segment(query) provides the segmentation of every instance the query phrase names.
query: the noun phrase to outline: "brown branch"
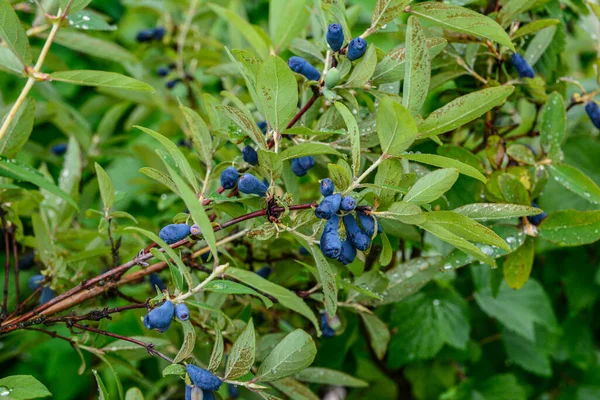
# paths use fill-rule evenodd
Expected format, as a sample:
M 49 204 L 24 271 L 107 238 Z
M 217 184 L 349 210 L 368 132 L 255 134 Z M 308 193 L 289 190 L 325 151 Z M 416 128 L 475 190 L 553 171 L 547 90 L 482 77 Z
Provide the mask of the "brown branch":
M 293 127 L 298 121 L 310 108 L 315 102 L 319 96 L 318 92 L 314 92 L 313 95 L 305 105 L 293 118 L 288 124 L 285 129 L 289 129 Z

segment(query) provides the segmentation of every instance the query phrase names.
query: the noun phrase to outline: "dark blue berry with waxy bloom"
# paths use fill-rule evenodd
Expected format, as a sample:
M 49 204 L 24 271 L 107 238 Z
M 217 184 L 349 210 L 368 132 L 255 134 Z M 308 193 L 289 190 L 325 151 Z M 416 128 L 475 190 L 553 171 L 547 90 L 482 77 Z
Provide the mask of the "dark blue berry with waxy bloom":
M 240 395 L 239 388 L 235 385 L 229 384 L 228 387 L 228 391 L 229 397 L 233 399 L 237 399 Z
M 511 60 L 514 66 L 518 73 L 520 78 L 535 78 L 535 72 L 526 60 L 518 53 L 515 53 L 511 56 Z
M 322 313 L 321 316 L 321 330 L 324 337 L 331 337 L 335 336 L 335 331 L 329 325 L 326 313 Z
M 159 275 L 155 273 L 149 275 L 149 278 L 150 284 L 153 290 L 154 290 L 156 286 L 161 291 L 165 290 L 166 289 L 166 285 Z
M 162 66 L 164 67 L 159 67 L 156 72 L 159 77 L 165 77 L 169 74 L 170 70 L 168 67 Z
M 254 166 L 258 164 L 258 153 L 250 146 L 245 146 L 242 151 L 242 154 L 244 161 Z
M 319 71 L 307 61 L 301 57 L 293 56 L 288 61 L 288 65 L 291 70 L 304 76 L 309 80 L 317 81 L 320 79 L 321 75 Z
M 161 229 L 159 233 L 159 237 L 168 244 L 172 244 L 186 238 L 190 233 L 190 226 L 186 224 L 170 224 Z
M 292 159 L 292 171 L 298 176 L 304 176 L 315 164 L 314 157 L 310 156 L 304 156 L 296 159 Z
M 162 40 L 166 33 L 166 29 L 163 27 L 157 27 L 152 30 L 152 35 L 154 40 L 158 41 Z
M 172 89 L 182 80 L 178 78 L 175 79 L 171 80 L 170 80 L 165 83 L 165 87 L 168 89 Z
M 593 102 L 595 101 L 591 101 L 586 104 L 585 108 L 586 112 L 588 115 L 594 126 L 598 129 L 600 129 L 600 108 L 597 103 Z
M 28 285 L 29 289 L 33 291 L 36 290 L 41 286 L 45 279 L 44 275 L 35 275 L 31 277 L 30 277 L 28 281 Z
M 267 122 L 263 121 L 259 121 L 257 124 L 257 125 L 263 134 L 267 134 L 266 133 L 268 126 Z
M 356 206 L 356 201 L 350 196 L 346 196 L 342 198 L 340 206 L 341 210 L 346 211 L 353 211 Z
M 48 286 L 45 286 L 42 290 L 40 300 L 40 304 L 42 305 L 48 302 L 54 298 L 56 297 L 56 293 Z
M 165 301 L 161 306 L 156 308 L 152 310 L 145 316 L 143 321 L 146 328 L 151 329 L 155 329 L 163 334 L 166 330 L 170 327 L 175 310 L 174 304 L 170 301 Z
M 336 52 L 340 50 L 344 42 L 344 35 L 343 30 L 341 24 L 333 23 L 328 26 L 327 34 L 326 32 L 326 38 L 327 42 L 333 51 Z
M 50 151 L 55 155 L 60 156 L 66 153 L 68 146 L 66 143 L 61 143 L 51 147 Z
M 334 193 L 335 188 L 334 184 L 332 180 L 328 178 L 324 178 L 320 183 L 320 190 L 321 194 L 325 197 L 329 196 Z
M 329 219 L 336 215 L 340 208 L 342 196 L 338 193 L 325 197 L 317 207 L 315 210 L 315 215 L 319 218 L 325 219 Z
M 371 241 L 369 236 L 359 227 L 353 215 L 349 214 L 343 217 L 343 222 L 346 230 L 347 236 L 347 240 L 349 240 L 354 247 L 358 250 L 364 251 L 368 249 Z
M 204 391 L 213 391 L 218 390 L 221 385 L 222 381 L 217 377 L 209 371 L 192 364 L 187 364 L 186 369 L 192 383 Z
M 226 189 L 233 189 L 236 185 L 240 176 L 237 170 L 233 167 L 228 167 L 221 173 L 220 178 L 220 182 L 222 187 Z
M 356 60 L 362 57 L 365 53 L 367 49 L 367 44 L 366 40 L 360 37 L 352 39 L 348 46 L 347 53 L 347 57 L 352 61 Z
M 375 219 L 373 216 L 369 216 L 364 213 L 359 211 L 357 214 L 361 225 L 366 234 L 370 237 L 373 237 L 375 232 Z M 383 229 L 380 223 L 377 224 L 378 233 L 382 233 Z
M 240 192 L 247 194 L 254 194 L 263 197 L 265 196 L 268 189 L 268 185 L 261 181 L 257 178 L 251 174 L 246 173 L 238 180 L 238 188 Z
M 198 387 L 194 386 L 190 386 L 186 385 L 185 396 L 185 400 L 216 400 L 212 391 L 204 391 Z
M 19 270 L 27 270 L 31 268 L 34 264 L 35 258 L 35 253 L 36 252 L 32 251 L 19 258 L 18 266 Z
M 357 251 L 354 247 L 349 240 L 346 240 L 342 242 L 342 246 L 340 254 L 338 258 L 338 259 L 342 264 L 346 265 L 352 263 L 356 257 L 357 253 Z
M 320 241 L 320 246 L 321 250 L 325 256 L 330 258 L 337 259 L 341 251 L 342 245 L 339 235 L 338 230 L 339 222 L 339 218 L 335 215 L 328 220 L 323 231 Z
M 182 321 L 187 321 L 189 318 L 189 310 L 187 306 L 183 303 L 182 303 L 175 305 L 175 314 L 178 319 Z
M 139 31 L 136 36 L 136 40 L 140 43 L 148 42 L 154 40 L 154 30 L 152 29 L 147 29 L 145 30 Z
M 536 226 L 539 226 L 547 216 L 547 212 L 543 212 L 540 214 L 532 216 L 528 216 L 527 219 L 530 223 Z M 536 202 L 532 201 L 531 206 L 534 207 L 538 208 L 538 206 Z
M 272 270 L 269 266 L 264 266 L 255 273 L 265 279 L 267 279 L 270 274 L 271 274 Z

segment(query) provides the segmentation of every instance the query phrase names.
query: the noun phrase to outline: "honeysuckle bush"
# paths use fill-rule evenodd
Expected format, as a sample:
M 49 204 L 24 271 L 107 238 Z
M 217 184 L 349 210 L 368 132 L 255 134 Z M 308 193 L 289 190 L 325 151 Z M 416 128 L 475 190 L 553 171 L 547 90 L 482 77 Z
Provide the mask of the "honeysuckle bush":
M 600 6 L 596 0 L 448 0 L 432 2 L 401 0 L 220 0 L 208 1 L 64 0 L 0 1 L 0 211 L 4 259 L 0 333 L 0 398 L 25 399 L 52 396 L 57 399 L 277 398 L 304 399 L 600 399 L 598 242 L 600 238 L 599 97 Z

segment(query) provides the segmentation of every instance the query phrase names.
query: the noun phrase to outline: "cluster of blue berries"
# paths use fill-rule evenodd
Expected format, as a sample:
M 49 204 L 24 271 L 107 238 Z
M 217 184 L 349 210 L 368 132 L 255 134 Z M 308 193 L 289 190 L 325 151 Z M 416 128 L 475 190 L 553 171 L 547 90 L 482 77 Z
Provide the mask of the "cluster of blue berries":
M 39 274 L 31 277 L 28 282 L 28 286 L 30 290 L 34 291 L 41 287 L 45 280 L 45 276 Z M 50 286 L 44 286 L 41 292 L 40 305 L 44 304 L 56 297 L 56 293 L 52 290 Z
M 225 189 L 233 189 L 237 185 L 239 191 L 246 194 L 254 194 L 264 198 L 269 187 L 266 180 L 261 181 L 253 175 L 249 173 L 245 173 L 242 177 L 234 167 L 228 167 L 221 173 L 220 178 L 221 186 Z
M 292 159 L 292 170 L 296 176 L 300 177 L 306 175 L 311 168 L 315 166 L 315 161 L 314 157 L 310 156 L 305 156 L 298 158 Z
M 154 329 L 161 333 L 165 332 L 170 326 L 174 315 L 181 321 L 187 321 L 189 318 L 189 308 L 183 303 L 174 305 L 171 301 L 167 300 L 159 307 L 152 310 L 144 317 L 143 321 L 146 328 L 150 329 Z
M 156 41 L 161 41 L 164 37 L 166 33 L 166 29 L 163 27 L 156 27 L 154 28 L 146 29 L 138 32 L 136 39 L 139 43 L 149 42 Z
M 590 119 L 594 125 L 597 129 L 600 129 L 600 108 L 598 104 L 592 100 L 586 104 L 585 109 Z
M 320 190 L 324 198 L 315 210 L 315 215 L 319 218 L 328 220 L 327 221 L 320 240 L 320 248 L 324 255 L 329 258 L 336 259 L 345 265 L 352 263 L 356 256 L 357 250 L 364 251 L 370 247 L 371 243 L 371 239 L 375 234 L 375 228 L 376 222 L 375 218 L 361 211 L 355 211 L 361 225 L 360 227 L 352 212 L 356 207 L 356 202 L 353 197 L 347 196 L 343 197 L 338 193 L 334 194 L 335 189 L 332 181 L 328 178 L 321 181 Z M 342 241 L 339 235 L 339 219 L 338 212 L 342 211 L 342 219 L 346 233 L 346 240 Z M 378 233 L 382 232 L 381 226 L 378 224 Z
M 529 63 L 518 53 L 512 53 L 511 60 L 514 66 L 518 73 L 520 78 L 535 78 L 535 72 Z
M 185 399 L 188 400 L 197 399 L 210 400 L 214 400 L 215 398 L 213 391 L 217 391 L 220 387 L 222 383 L 220 379 L 209 371 L 192 364 L 188 364 L 186 367 L 187 374 L 193 386 L 186 385 L 185 394 Z

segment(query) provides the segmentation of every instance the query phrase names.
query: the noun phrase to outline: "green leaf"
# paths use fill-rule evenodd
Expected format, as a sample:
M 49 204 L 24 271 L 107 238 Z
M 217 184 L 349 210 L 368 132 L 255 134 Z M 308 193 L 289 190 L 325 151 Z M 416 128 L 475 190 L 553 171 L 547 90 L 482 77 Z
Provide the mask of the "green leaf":
M 507 34 L 501 26 L 492 19 L 469 9 L 453 5 L 435 2 L 426 2 L 412 5 L 410 6 L 410 13 L 416 15 L 446 29 L 468 34 L 492 40 L 515 51 L 515 48 Z
M 220 366 L 224 351 L 224 344 L 223 337 L 221 331 L 216 323 L 214 327 L 215 333 L 214 345 L 209 362 L 208 370 L 212 372 L 216 372 Z
M 236 379 L 248 373 L 253 365 L 254 365 L 256 342 L 253 322 L 251 318 L 246 327 L 234 344 L 228 358 L 224 379 Z
M 408 21 L 408 27 L 406 33 L 406 63 L 403 87 L 403 105 L 410 111 L 412 115 L 417 115 L 426 99 L 429 90 L 431 73 L 431 68 L 428 48 L 426 45 L 424 32 L 417 17 L 411 16 Z
M 430 203 L 437 199 L 452 187 L 458 178 L 459 174 L 458 170 L 454 168 L 444 168 L 429 173 L 418 180 L 415 183 L 404 197 L 404 201 L 420 205 Z
M 321 250 L 315 246 L 310 246 L 310 250 L 315 260 L 325 299 L 325 306 L 327 314 L 332 318 L 335 316 L 337 309 L 337 299 L 338 291 L 335 274 Z
M 498 185 L 501 193 L 504 199 L 507 203 L 526 205 L 526 206 L 531 204 L 530 196 L 527 190 L 521 181 L 517 176 L 507 173 L 501 173 L 498 177 Z
M 181 105 L 180 107 L 187 121 L 191 134 L 194 145 L 197 151 L 205 165 L 211 166 L 212 158 L 212 137 L 205 121 L 192 109 Z
M 111 25 L 97 13 L 89 11 L 77 11 L 75 12 L 69 12 L 69 16 L 66 18 L 69 22 L 69 26 L 75 29 L 80 29 L 85 31 L 89 30 L 104 31 L 113 31 L 117 29 L 116 25 Z
M 374 44 L 368 47 L 368 48 L 364 56 L 360 60 L 354 68 L 349 78 L 344 86 L 352 88 L 362 88 L 369 80 L 372 76 L 375 70 L 377 63 L 377 57 L 375 48 Z
M 139 388 L 133 387 L 127 390 L 125 397 L 125 400 L 144 400 L 144 397 L 142 393 Z
M 335 386 L 356 387 L 358 388 L 370 386 L 366 381 L 354 377 L 343 372 L 326 368 L 316 367 L 310 367 L 301 371 L 294 376 L 295 379 L 304 382 Z
M 534 243 L 531 238 L 527 238 L 524 244 L 516 250 L 506 256 L 503 265 L 503 272 L 505 280 L 508 286 L 513 289 L 521 289 L 525 284 L 529 278 L 532 269 L 534 258 Z
M 399 302 L 419 291 L 423 287 L 432 279 L 438 271 L 441 263 L 441 257 L 431 257 L 421 258 L 417 257 L 400 264 L 389 270 L 385 274 L 390 282 L 385 290 L 385 296 L 380 304 L 389 304 Z
M 402 155 L 401 157 L 408 160 L 418 162 L 443 168 L 452 168 L 457 169 L 459 173 L 472 177 L 486 184 L 487 180 L 486 177 L 480 172 L 476 168 L 454 159 L 432 154 L 424 154 L 412 153 Z
M 31 50 L 29 44 L 28 37 L 11 4 L 8 0 L 0 0 L 0 36 L 13 53 L 20 58 L 21 62 L 25 65 L 31 64 L 32 60 Z
M 586 211 L 582 212 L 574 210 L 564 210 L 551 213 L 538 228 L 539 233 L 539 237 L 562 246 L 578 246 L 595 242 L 600 239 L 600 211 Z
M 22 76 L 24 69 L 23 65 L 18 57 L 7 47 L 0 47 L 0 70 L 12 73 L 18 76 Z
M 19 181 L 29 182 L 63 199 L 79 211 L 79 208 L 77 204 L 69 195 L 49 181 L 38 171 L 30 167 L 15 160 L 10 160 L 0 156 L 0 176 L 4 176 Z
M 490 110 L 504 103 L 507 97 L 513 93 L 515 87 L 509 86 L 499 86 L 484 89 L 460 97 L 454 100 L 437 110 L 431 113 L 423 123 L 419 127 L 420 136 L 425 137 L 430 137 L 451 131 L 464 125 L 478 118 Z
M 95 163 L 95 168 L 99 186 L 100 192 L 104 205 L 104 210 L 109 210 L 114 204 L 115 197 L 114 188 L 111 180 L 109 176 L 103 168 L 97 163 Z
M 409 148 L 416 138 L 418 133 L 416 124 L 410 113 L 405 107 L 388 97 L 384 97 L 381 101 L 379 105 L 377 117 L 377 131 L 383 154 L 388 154 L 394 156 L 400 156 L 402 152 Z
M 269 4 L 269 31 L 274 47 L 276 54 L 289 45 L 291 41 L 299 35 L 309 21 L 310 15 L 309 9 L 306 4 L 306 0 L 272 0 Z M 293 15 L 293 19 L 288 17 Z
M 352 173 L 351 169 L 345 161 L 339 160 L 337 164 L 328 163 L 328 170 L 330 178 L 334 183 L 335 187 L 341 190 L 349 187 L 352 181 Z
M 387 325 L 376 316 L 372 314 L 362 313 L 360 315 L 366 328 L 369 338 L 370 344 L 375 354 L 379 360 L 383 360 L 387 351 L 388 344 L 390 340 L 390 333 Z
M 546 28 L 538 32 L 535 36 L 533 40 L 531 40 L 526 50 L 525 49 L 524 59 L 532 66 L 538 63 L 538 62 L 549 49 L 555 40 L 555 36 L 559 27 L 555 25 Z
M 553 92 L 548 98 L 548 100 L 543 109 L 543 113 L 541 119 L 540 138 L 543 149 L 550 159 L 556 162 L 562 161 L 563 156 L 561 146 L 566 134 L 566 113 L 564 100 L 559 93 Z
M 336 155 L 340 157 L 345 157 L 342 153 L 338 152 L 329 145 L 324 144 L 320 143 L 305 143 L 290 147 L 281 152 L 280 155 L 282 161 L 306 156 L 310 156 L 322 154 L 332 154 Z
M 276 56 L 270 56 L 264 63 L 260 69 L 257 76 L 257 91 L 263 113 L 270 127 L 278 132 L 282 132 L 295 114 L 298 101 L 298 88 L 296 80 L 293 73 L 285 62 L 280 58 Z
M 539 332 L 539 327 L 536 331 L 536 341 L 530 341 L 507 329 L 503 330 L 502 335 L 502 340 L 508 356 L 508 360 L 520 366 L 526 370 L 540 376 L 549 377 L 552 375 L 552 371 L 549 352 L 544 347 L 544 337 L 540 337 Z
M 361 153 L 360 144 L 360 134 L 358 125 L 354 116 L 350 111 L 344 104 L 340 102 L 336 102 L 335 106 L 338 111 L 342 116 L 345 122 L 348 132 L 352 149 L 352 167 L 354 175 L 358 176 L 360 169 L 360 157 Z
M 531 9 L 543 4 L 549 0 L 511 0 L 504 3 L 498 17 L 501 22 L 502 26 L 507 26 L 521 14 Z
M 36 103 L 34 99 L 28 97 L 17 111 L 5 134 L 0 140 L 0 155 L 10 158 L 15 157 L 28 140 L 32 131 L 35 117 Z M 2 126 L 8 115 L 7 113 L 0 124 Z
M 410 0 L 377 0 L 372 17 L 371 25 L 369 29 L 370 34 L 377 31 L 385 25 L 392 21 L 404 11 L 406 7 L 410 2 Z
M 210 282 L 205 286 L 204 291 L 211 291 L 220 293 L 233 294 L 247 294 L 259 297 L 263 302 L 267 308 L 273 307 L 273 302 L 269 299 L 261 294 L 250 288 L 236 282 L 223 280 L 215 280 Z
M 255 379 L 265 382 L 275 381 L 297 373 L 312 364 L 317 352 L 315 344 L 310 335 L 301 329 L 297 329 L 285 337 L 271 352 L 262 363 L 258 371 Z
M 10 395 L 10 399 L 20 400 L 23 399 L 31 399 L 52 396 L 52 395 L 48 390 L 45 385 L 38 381 L 37 379 L 30 375 L 14 375 L 6 377 L 0 379 L 0 386 L 4 391 L 8 390 Z
M 92 1 L 90 0 L 73 0 L 68 11 L 68 14 L 71 15 L 85 8 Z M 59 0 L 60 8 L 64 11 L 69 3 L 69 0 Z
M 259 276 L 255 272 L 238 269 L 230 266 L 225 272 L 225 274 L 234 278 L 265 293 L 267 293 L 276 298 L 281 305 L 302 315 L 312 322 L 319 335 L 321 334 L 319 323 L 312 310 L 306 304 L 303 300 L 294 293 L 287 289 L 271 282 Z
M 184 340 L 182 345 L 179 351 L 173 361 L 174 365 L 175 364 L 179 363 L 191 356 L 195 347 L 196 335 L 194 327 L 190 320 L 184 321 L 180 321 L 178 318 L 177 320 L 183 327 L 183 336 Z
M 285 378 L 277 381 L 271 382 L 271 385 L 291 399 L 298 400 L 318 400 L 321 398 L 316 395 L 307 387 L 296 380 L 291 378 Z
M 161 171 L 154 168 L 146 167 L 142 167 L 139 171 L 144 174 L 158 182 L 163 184 L 179 196 L 179 192 L 175 184 L 169 175 Z
M 387 211 L 379 212 L 374 212 L 373 214 L 379 217 L 391 219 L 404 223 L 409 224 L 418 224 L 424 222 L 424 217 L 420 207 L 418 205 L 401 201 L 402 202 L 397 202 L 391 205 Z
M 94 376 L 96 380 L 98 388 L 98 400 L 109 400 L 110 396 L 108 391 L 105 386 L 100 376 L 96 370 L 92 370 Z
M 532 216 L 540 214 L 544 211 L 538 208 L 528 206 L 513 204 L 491 203 L 473 203 L 454 209 L 453 212 L 463 215 L 475 220 L 480 220 L 482 221 Z
M 55 72 L 49 75 L 49 80 L 69 83 L 86 86 L 96 86 L 138 91 L 147 92 L 153 92 L 154 90 L 150 85 L 130 77 L 120 74 L 112 72 L 87 70 L 73 70 L 69 71 Z
M 139 126 L 135 126 L 135 128 L 139 129 L 151 136 L 161 143 L 175 162 L 180 171 L 197 194 L 200 191 L 193 169 L 179 148 L 170 140 L 161 134 L 150 129 Z
M 59 44 L 75 51 L 124 64 L 133 63 L 137 61 L 134 55 L 124 48 L 112 42 L 94 37 L 88 35 L 74 30 L 60 29 L 57 34 L 54 41 Z
M 219 109 L 250 137 L 261 149 L 267 150 L 268 148 L 265 136 L 258 128 L 255 122 L 251 120 L 242 112 L 235 108 L 227 106 L 218 106 L 217 109 Z
M 276 153 L 259 149 L 258 154 L 258 164 L 260 169 L 264 170 L 264 176 L 268 178 L 272 182 L 278 179 L 281 175 L 283 168 L 283 164 L 280 155 Z
M 525 25 L 520 27 L 512 36 L 513 40 L 530 35 L 537 32 L 542 29 L 547 28 L 547 27 L 560 24 L 560 20 L 556 19 L 541 19 L 530 22 Z M 501 9 L 504 10 L 505 6 Z
M 557 182 L 558 182 L 568 190 L 595 204 L 600 204 L 600 187 L 590 178 L 577 168 L 566 164 L 556 165 L 553 164 L 549 166 L 551 174 Z

